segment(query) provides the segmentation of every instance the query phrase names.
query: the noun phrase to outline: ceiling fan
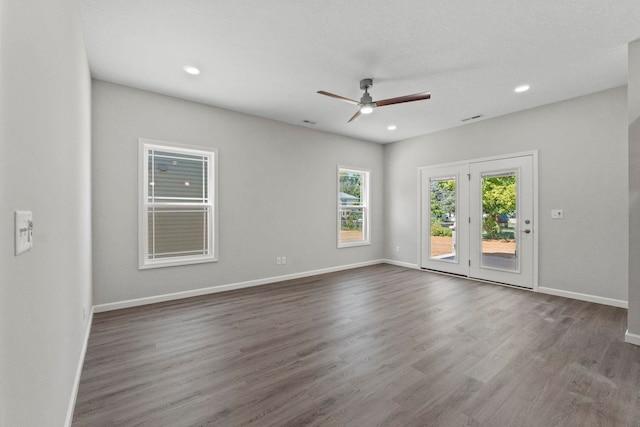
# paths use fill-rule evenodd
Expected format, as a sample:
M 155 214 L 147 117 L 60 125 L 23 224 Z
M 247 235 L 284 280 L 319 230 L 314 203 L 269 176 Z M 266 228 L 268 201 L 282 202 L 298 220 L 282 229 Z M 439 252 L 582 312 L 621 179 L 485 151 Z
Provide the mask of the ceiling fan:
M 359 102 L 348 98 L 337 95 L 324 91 L 317 91 L 317 93 L 341 100 L 358 106 L 360 107 L 356 113 L 347 121 L 350 122 L 357 118 L 362 114 L 368 114 L 372 112 L 375 107 L 379 107 L 407 102 L 430 99 L 430 92 L 425 92 L 382 100 L 377 101 L 373 101 L 367 90 L 373 86 L 373 79 L 362 79 L 360 82 L 360 89 L 365 90 Z

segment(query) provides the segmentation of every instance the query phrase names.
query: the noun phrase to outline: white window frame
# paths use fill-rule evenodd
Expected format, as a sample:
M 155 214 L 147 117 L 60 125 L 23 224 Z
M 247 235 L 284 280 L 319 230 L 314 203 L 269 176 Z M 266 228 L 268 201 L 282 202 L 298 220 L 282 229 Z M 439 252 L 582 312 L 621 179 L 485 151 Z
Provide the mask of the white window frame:
M 371 171 L 368 169 L 338 165 L 336 177 L 337 185 L 337 190 L 336 194 L 337 198 L 337 248 L 343 248 L 361 246 L 371 245 L 370 236 L 370 225 L 371 221 L 370 206 L 370 177 Z M 357 209 L 362 209 L 363 213 L 363 234 L 364 240 L 353 242 L 341 242 L 340 235 L 342 218 L 341 213 L 344 208 L 341 204 L 340 195 L 340 173 L 355 173 L 363 175 L 363 181 L 362 185 L 360 205 L 349 205 L 350 208 Z
M 218 202 L 217 173 L 218 167 L 217 163 L 218 151 L 214 148 L 191 146 L 169 142 L 139 138 L 139 198 L 139 269 L 146 269 L 213 262 L 218 261 L 218 247 L 217 230 L 218 214 L 217 210 Z M 208 207 L 209 216 L 208 221 L 209 226 L 207 231 L 208 253 L 201 255 L 168 257 L 157 259 L 149 259 L 148 237 L 148 208 L 152 206 L 189 206 Z M 207 197 L 201 204 L 174 202 L 161 202 L 149 203 L 148 192 L 149 185 L 148 172 L 148 154 L 150 150 L 159 150 L 173 152 L 177 154 L 183 154 L 207 157 L 208 177 L 207 186 L 208 192 Z

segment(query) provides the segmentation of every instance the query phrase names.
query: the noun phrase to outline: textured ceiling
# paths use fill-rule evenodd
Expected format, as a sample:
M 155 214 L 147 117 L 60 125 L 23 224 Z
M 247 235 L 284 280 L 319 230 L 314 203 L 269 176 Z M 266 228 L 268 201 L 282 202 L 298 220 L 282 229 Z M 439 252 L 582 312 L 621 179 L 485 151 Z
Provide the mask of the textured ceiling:
M 640 1 L 636 0 L 400 0 L 392 2 L 385 0 L 269 0 L 80 0 L 91 73 L 96 78 L 289 123 L 382 143 L 395 141 L 465 124 L 460 120 L 481 114 L 489 118 L 626 84 L 626 44 L 640 37 Z M 432 100 L 386 106 L 347 124 L 357 107 L 315 93 L 320 89 L 357 100 L 362 94 L 358 82 L 363 78 L 373 78 L 372 98 L 378 100 L 430 90 Z M 201 68 L 201 75 L 191 77 L 182 70 L 187 63 Z M 530 84 L 530 91 L 518 95 L 512 90 L 520 84 Z M 398 127 L 394 132 L 386 129 L 391 123 Z M 303 124 L 304 120 L 314 121 L 315 125 Z

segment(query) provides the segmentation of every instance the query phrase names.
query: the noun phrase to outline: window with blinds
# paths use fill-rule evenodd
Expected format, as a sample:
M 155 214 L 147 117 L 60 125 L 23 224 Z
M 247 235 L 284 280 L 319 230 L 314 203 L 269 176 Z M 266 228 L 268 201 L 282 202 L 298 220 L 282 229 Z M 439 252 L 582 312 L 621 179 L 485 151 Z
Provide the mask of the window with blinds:
M 172 145 L 141 139 L 141 181 L 140 268 L 148 268 L 216 261 L 214 238 L 214 179 L 216 152 L 187 147 Z

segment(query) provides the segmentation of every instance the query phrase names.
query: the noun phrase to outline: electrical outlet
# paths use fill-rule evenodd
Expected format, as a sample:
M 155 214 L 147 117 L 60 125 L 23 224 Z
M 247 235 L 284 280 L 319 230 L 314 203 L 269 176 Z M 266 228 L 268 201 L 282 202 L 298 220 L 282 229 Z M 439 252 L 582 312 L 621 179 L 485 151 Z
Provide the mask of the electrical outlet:
M 282 256 L 284 257 L 281 257 L 282 261 L 283 266 L 285 263 L 286 265 L 286 257 Z
M 282 257 L 277 257 L 276 259 L 276 263 L 277 265 L 281 265 L 282 263 Z
M 395 251 L 397 253 L 401 252 L 400 251 L 400 246 L 396 246 Z
M 87 309 L 86 305 L 83 305 L 82 314 L 83 312 L 83 320 L 86 320 L 87 316 Z

